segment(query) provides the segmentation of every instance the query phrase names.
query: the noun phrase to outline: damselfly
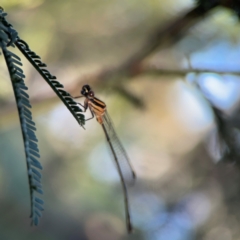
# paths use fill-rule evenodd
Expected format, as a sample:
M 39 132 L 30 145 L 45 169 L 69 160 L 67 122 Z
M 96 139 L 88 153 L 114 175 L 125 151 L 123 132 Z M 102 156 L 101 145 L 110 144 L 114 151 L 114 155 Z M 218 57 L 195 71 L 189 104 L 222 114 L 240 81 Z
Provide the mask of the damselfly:
M 81 92 L 82 96 L 76 97 L 74 98 L 85 97 L 84 105 L 78 103 L 83 107 L 85 112 L 89 107 L 92 117 L 85 120 L 90 120 L 95 116 L 97 120 L 101 125 L 105 134 L 106 138 L 116 165 L 120 178 L 123 190 L 124 196 L 125 210 L 126 220 L 126 224 L 128 232 L 132 232 L 131 216 L 130 218 L 129 205 L 127 187 L 127 183 L 133 183 L 136 177 L 135 173 L 132 167 L 129 159 L 127 154 L 118 138 L 113 126 L 112 122 L 107 112 L 106 105 L 104 102 L 98 99 L 94 96 L 94 92 L 91 89 L 89 85 L 83 85 Z

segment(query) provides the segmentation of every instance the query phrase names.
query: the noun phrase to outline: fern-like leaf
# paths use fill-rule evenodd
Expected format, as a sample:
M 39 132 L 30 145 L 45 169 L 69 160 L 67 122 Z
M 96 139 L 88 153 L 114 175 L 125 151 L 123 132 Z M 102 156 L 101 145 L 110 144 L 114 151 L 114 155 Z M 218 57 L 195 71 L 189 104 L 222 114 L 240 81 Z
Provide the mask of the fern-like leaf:
M 71 95 L 64 90 L 62 85 L 56 79 L 46 68 L 46 64 L 41 62 L 41 58 L 32 51 L 30 49 L 26 42 L 20 39 L 16 30 L 6 21 L 5 16 L 7 15 L 0 7 L 0 41 L 3 52 L 11 78 L 18 109 L 21 125 L 24 142 L 26 158 L 27 160 L 28 176 L 30 189 L 31 203 L 31 216 L 33 225 L 37 225 L 41 216 L 41 211 L 43 211 L 43 201 L 35 196 L 36 193 L 42 194 L 41 175 L 37 169 L 43 169 L 38 159 L 40 157 L 37 145 L 37 139 L 34 131 L 36 130 L 35 125 L 32 119 L 31 111 L 29 109 L 31 106 L 26 92 L 27 88 L 24 83 L 23 79 L 25 76 L 22 70 L 18 65 L 21 65 L 21 61 L 19 57 L 7 50 L 8 46 L 17 47 L 39 73 L 47 82 L 56 94 L 59 97 L 82 127 L 85 123 L 85 118 L 79 105 L 72 99 Z
M 0 9 L 0 30 L 3 30 L 8 39 L 7 46 L 13 46 L 14 48 L 14 43 L 16 40 L 18 36 L 17 30 L 13 29 L 12 25 L 7 22 L 5 18 L 7 16 L 7 12 L 6 14 L 1 6 Z
M 72 114 L 80 125 L 83 127 L 85 123 L 85 117 L 82 113 L 81 114 L 82 110 L 79 106 L 72 98 L 70 94 L 63 89 L 64 86 L 56 80 L 56 77 L 51 74 L 45 67 L 48 66 L 44 63 L 42 63 L 41 59 L 35 52 L 31 51 L 27 43 L 24 41 L 18 38 L 16 42 L 15 43 L 18 48 L 22 53 L 29 61 L 39 73 L 46 81 L 50 86 L 56 94 L 62 101 Z
M 7 44 L 10 42 L 6 42 L 6 39 L 1 39 L 1 46 L 11 79 L 12 84 L 18 110 L 21 126 L 27 163 L 28 178 L 30 190 L 31 214 L 32 224 L 37 225 L 41 216 L 41 211 L 43 211 L 43 206 L 44 202 L 40 198 L 36 197 L 36 193 L 42 194 L 41 175 L 37 169 L 41 170 L 42 166 L 38 160 L 40 157 L 37 141 L 38 141 L 35 134 L 36 129 L 35 124 L 32 119 L 32 115 L 30 110 L 31 106 L 29 101 L 29 97 L 26 92 L 27 88 L 25 85 L 23 78 L 25 77 L 22 69 L 18 66 L 22 66 L 21 60 L 18 56 L 11 52 L 7 48 Z
M 84 128 L 83 126 L 85 123 L 85 116 L 81 113 L 82 111 L 78 104 L 74 101 L 69 93 L 63 89 L 64 86 L 56 80 L 56 77 L 54 76 L 46 69 L 47 65 L 41 61 L 41 59 L 35 52 L 31 51 L 27 43 L 19 38 L 17 32 L 12 26 L 12 25 L 8 23 L 4 16 L 8 15 L 0 10 L 0 19 L 3 27 L 5 27 L 7 33 L 10 39 L 11 40 L 7 43 L 8 47 L 9 45 L 14 46 L 14 43 L 22 53 L 39 73 L 45 80 L 50 86 L 56 94 L 61 100 L 69 110 L 80 125 Z

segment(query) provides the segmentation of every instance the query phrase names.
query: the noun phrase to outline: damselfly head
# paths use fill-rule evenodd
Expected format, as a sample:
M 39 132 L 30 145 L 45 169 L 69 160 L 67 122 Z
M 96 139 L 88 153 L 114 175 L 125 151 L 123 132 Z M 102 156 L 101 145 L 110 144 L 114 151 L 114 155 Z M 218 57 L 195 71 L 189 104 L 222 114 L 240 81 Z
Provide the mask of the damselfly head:
M 88 85 L 84 85 L 82 88 L 81 94 L 86 97 L 89 98 L 94 98 L 94 92 L 92 91 L 90 86 Z
M 82 88 L 81 94 L 84 96 L 87 96 L 91 90 L 90 86 L 88 85 L 84 85 Z

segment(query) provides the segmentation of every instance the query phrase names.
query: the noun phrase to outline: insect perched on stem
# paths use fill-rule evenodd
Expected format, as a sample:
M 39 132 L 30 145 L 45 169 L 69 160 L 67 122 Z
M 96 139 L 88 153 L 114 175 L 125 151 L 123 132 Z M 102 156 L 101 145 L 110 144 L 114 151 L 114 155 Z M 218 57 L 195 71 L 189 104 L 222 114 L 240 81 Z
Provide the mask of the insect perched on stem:
M 97 120 L 101 125 L 105 134 L 106 138 L 116 165 L 120 178 L 123 190 L 124 196 L 125 210 L 126 220 L 126 224 L 128 232 L 132 232 L 132 227 L 129 209 L 128 195 L 127 190 L 127 183 L 132 183 L 136 178 L 135 172 L 134 172 L 127 154 L 118 138 L 113 126 L 112 122 L 107 112 L 106 105 L 105 103 L 95 97 L 94 94 L 89 85 L 83 85 L 81 92 L 82 96 L 75 97 L 73 98 L 85 97 L 84 105 L 80 104 L 84 109 L 84 113 L 89 107 L 92 117 L 85 120 L 90 120 L 95 116 Z

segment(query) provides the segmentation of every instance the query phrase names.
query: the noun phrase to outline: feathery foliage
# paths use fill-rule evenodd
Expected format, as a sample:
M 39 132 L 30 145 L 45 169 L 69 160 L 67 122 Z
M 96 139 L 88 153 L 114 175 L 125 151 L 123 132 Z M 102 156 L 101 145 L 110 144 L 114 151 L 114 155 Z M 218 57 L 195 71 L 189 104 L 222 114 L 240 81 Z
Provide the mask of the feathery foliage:
M 47 66 L 46 64 L 42 63 L 40 58 L 35 52 L 31 51 L 27 43 L 19 38 L 18 38 L 15 44 L 18 48 L 34 67 L 39 73 L 46 81 L 56 94 L 62 101 L 72 114 L 80 125 L 83 127 L 85 123 L 85 119 L 83 114 L 81 114 L 82 110 L 79 106 L 72 98 L 70 94 L 64 90 L 63 89 L 64 86 L 56 80 L 56 77 L 52 75 L 51 74 L 45 67 Z
M 8 37 L 3 37 L 6 30 L 10 29 L 10 27 L 6 29 L 2 28 L 1 41 L 1 46 L 4 57 L 7 65 L 11 80 L 19 114 L 20 122 L 24 144 L 25 152 L 27 163 L 28 180 L 30 189 L 31 215 L 33 225 L 37 225 L 39 221 L 39 217 L 41 216 L 41 211 L 43 211 L 43 201 L 38 197 L 36 197 L 36 193 L 42 194 L 41 175 L 37 169 L 43 169 L 38 159 L 40 157 L 37 142 L 38 141 L 35 134 L 36 129 L 35 124 L 32 119 L 32 115 L 30 110 L 31 106 L 28 95 L 26 92 L 27 88 L 25 85 L 24 80 L 25 76 L 20 66 L 22 66 L 21 59 L 16 55 L 7 49 L 7 45 L 13 45 L 14 40 L 13 39 L 17 36 L 15 31 L 13 31 L 14 35 L 8 32 Z M 12 37 L 8 43 L 7 41 L 9 36 Z
M 30 49 L 27 43 L 19 38 L 17 31 L 5 20 L 6 14 L 0 6 L 0 45 L 7 65 L 10 76 L 17 105 L 23 139 L 27 165 L 29 187 L 30 189 L 31 213 L 32 224 L 37 225 L 42 214 L 44 201 L 37 196 L 37 194 L 43 194 L 41 182 L 41 173 L 38 171 L 43 169 L 39 161 L 40 156 L 37 143 L 38 141 L 34 131 L 36 131 L 35 124 L 32 119 L 31 106 L 28 95 L 26 92 L 27 88 L 24 82 L 25 75 L 20 66 L 22 66 L 21 59 L 15 54 L 8 50 L 8 47 L 17 47 L 39 73 L 47 82 L 56 94 L 62 101 L 82 127 L 85 123 L 85 119 L 81 109 L 78 105 L 72 98 L 70 94 L 63 90 L 63 85 L 59 83 L 53 75 L 45 68 L 47 65 L 41 62 L 41 58 L 32 51 Z

